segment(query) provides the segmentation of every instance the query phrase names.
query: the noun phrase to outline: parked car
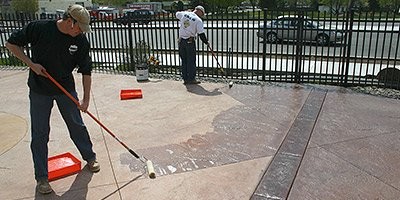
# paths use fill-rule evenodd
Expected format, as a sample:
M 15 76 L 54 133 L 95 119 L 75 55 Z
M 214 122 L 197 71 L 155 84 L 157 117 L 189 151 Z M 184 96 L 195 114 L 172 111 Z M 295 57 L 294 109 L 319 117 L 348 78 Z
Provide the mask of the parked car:
M 113 20 L 113 22 L 119 25 L 124 24 L 122 25 L 126 25 L 129 23 L 148 24 L 153 20 L 154 13 L 152 11 L 143 9 L 139 9 L 141 10 L 135 10 L 126 12 L 124 15 Z
M 262 38 L 265 37 L 266 41 L 272 43 L 278 42 L 284 40 L 297 40 L 297 32 L 299 23 L 301 19 L 297 16 L 278 16 L 277 19 L 267 22 L 265 29 L 264 25 L 260 25 L 258 33 L 257 31 L 257 36 Z M 315 41 L 319 45 L 326 45 L 330 43 L 333 43 L 342 41 L 344 37 L 343 33 L 335 28 L 329 27 L 327 23 L 327 25 L 322 24 L 317 21 L 309 19 L 305 17 L 301 20 L 303 20 L 303 40 L 308 41 Z M 266 30 L 266 34 L 264 36 L 264 30 Z
M 56 13 L 48 13 L 44 12 L 40 14 L 40 19 L 59 19 L 63 16 Z

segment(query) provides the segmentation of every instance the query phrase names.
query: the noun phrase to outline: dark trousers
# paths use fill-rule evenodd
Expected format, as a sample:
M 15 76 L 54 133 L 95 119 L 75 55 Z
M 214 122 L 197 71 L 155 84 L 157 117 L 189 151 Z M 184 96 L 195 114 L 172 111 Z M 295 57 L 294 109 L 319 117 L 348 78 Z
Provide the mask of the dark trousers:
M 31 90 L 29 95 L 30 101 L 31 129 L 31 149 L 33 158 L 35 173 L 35 180 L 47 180 L 48 176 L 48 147 L 50 128 L 50 116 L 54 101 L 56 102 L 60 112 L 66 124 L 69 131 L 70 137 L 78 149 L 83 159 L 89 162 L 96 159 L 96 155 L 92 149 L 92 143 L 85 125 L 83 123 L 80 111 L 74 103 L 64 94 L 49 96 L 38 94 L 32 91 Z M 72 91 L 71 95 L 77 99 L 77 93 Z
M 191 39 L 180 39 L 179 46 L 179 55 L 182 61 L 181 66 L 182 77 L 184 81 L 191 81 L 195 80 L 196 72 L 196 47 L 194 39 L 193 38 Z

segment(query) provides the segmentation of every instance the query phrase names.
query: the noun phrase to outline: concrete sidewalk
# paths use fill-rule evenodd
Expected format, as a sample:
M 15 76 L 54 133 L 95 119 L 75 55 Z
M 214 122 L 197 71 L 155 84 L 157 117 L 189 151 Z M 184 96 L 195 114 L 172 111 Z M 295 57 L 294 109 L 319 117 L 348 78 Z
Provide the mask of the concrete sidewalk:
M 102 168 L 99 173 L 91 174 L 82 163 L 82 172 L 51 182 L 54 192 L 45 196 L 35 193 L 35 183 L 30 148 L 30 133 L 28 89 L 26 84 L 28 71 L 1 70 L 0 75 L 0 172 L 1 180 L 0 199 L 177 199 L 181 200 L 198 199 L 210 200 L 277 199 L 305 200 L 314 199 L 400 199 L 400 100 L 391 99 L 355 93 L 345 88 L 283 84 L 249 85 L 235 85 L 230 90 L 226 84 L 204 82 L 199 85 L 184 85 L 179 81 L 151 79 L 147 82 L 137 82 L 134 76 L 94 73 L 93 77 L 92 98 L 89 110 L 122 141 L 135 151 L 153 161 L 158 178 L 150 179 L 146 176 L 143 165 L 87 115 L 83 114 Z M 70 152 L 78 158 L 82 159 L 69 137 L 68 132 L 57 108 L 54 108 L 51 120 L 51 132 L 49 146 L 49 156 Z M 143 98 L 121 101 L 119 95 L 120 89 L 142 89 Z M 77 93 L 82 93 L 80 75 L 76 75 Z

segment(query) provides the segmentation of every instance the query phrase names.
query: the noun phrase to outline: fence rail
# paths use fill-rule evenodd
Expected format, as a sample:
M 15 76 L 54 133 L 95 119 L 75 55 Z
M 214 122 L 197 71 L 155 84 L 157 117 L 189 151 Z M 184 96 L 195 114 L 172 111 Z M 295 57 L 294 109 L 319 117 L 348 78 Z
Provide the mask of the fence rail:
M 327 84 L 349 86 L 366 86 L 370 85 L 400 89 L 400 15 L 392 12 L 360 12 L 352 10 L 335 15 L 325 12 L 301 10 L 274 11 L 266 10 L 253 11 L 240 13 L 228 12 L 208 14 L 203 20 L 207 36 L 219 62 L 225 69 L 230 79 Z M 177 43 L 179 26 L 177 21 L 172 14 L 166 16 L 155 16 L 149 24 L 128 23 L 127 25 L 118 25 L 112 21 L 96 20 L 92 23 L 93 32 L 86 35 L 90 42 L 94 69 L 111 71 L 118 73 L 134 73 L 136 65 L 147 61 L 152 56 L 159 61 L 159 65 L 151 62 L 150 71 L 154 73 L 173 74 L 180 74 L 180 62 Z M 39 19 L 39 16 L 16 15 L 1 15 L 0 22 L 0 65 L 17 66 L 22 64 L 10 54 L 4 46 L 7 39 L 13 30 L 19 29 L 30 21 Z M 207 47 L 197 40 L 197 72 L 199 77 L 221 77 L 222 73 L 218 69 L 217 61 L 213 58 Z M 297 18 L 290 23 L 273 26 L 267 25 L 276 20 L 278 16 L 289 16 Z M 334 42 L 321 42 L 337 33 L 343 34 L 343 38 Z M 318 23 L 320 26 L 312 28 L 310 22 Z M 272 33 L 276 34 L 278 41 L 273 41 Z M 323 32 L 327 38 L 322 37 Z

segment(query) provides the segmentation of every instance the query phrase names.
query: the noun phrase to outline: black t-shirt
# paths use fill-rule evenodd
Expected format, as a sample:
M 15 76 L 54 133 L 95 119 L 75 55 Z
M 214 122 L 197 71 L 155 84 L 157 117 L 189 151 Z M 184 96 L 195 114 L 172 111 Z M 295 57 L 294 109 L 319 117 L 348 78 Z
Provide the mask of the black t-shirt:
M 89 54 L 90 45 L 85 35 L 81 34 L 75 37 L 60 32 L 55 21 L 43 20 L 45 21 L 35 21 L 30 23 L 20 30 L 13 32 L 8 41 L 9 43 L 20 46 L 31 45 L 31 60 L 35 63 L 41 64 L 51 76 L 59 82 L 66 90 L 70 92 L 75 90 L 75 83 L 72 73 L 74 68 L 78 67 L 78 72 L 84 75 L 91 75 L 91 60 Z M 60 94 L 63 92 L 58 88 L 48 79 L 42 76 L 37 75 L 30 69 L 28 84 L 31 90 L 40 94 L 49 95 Z M 76 49 L 75 53 L 72 49 Z

